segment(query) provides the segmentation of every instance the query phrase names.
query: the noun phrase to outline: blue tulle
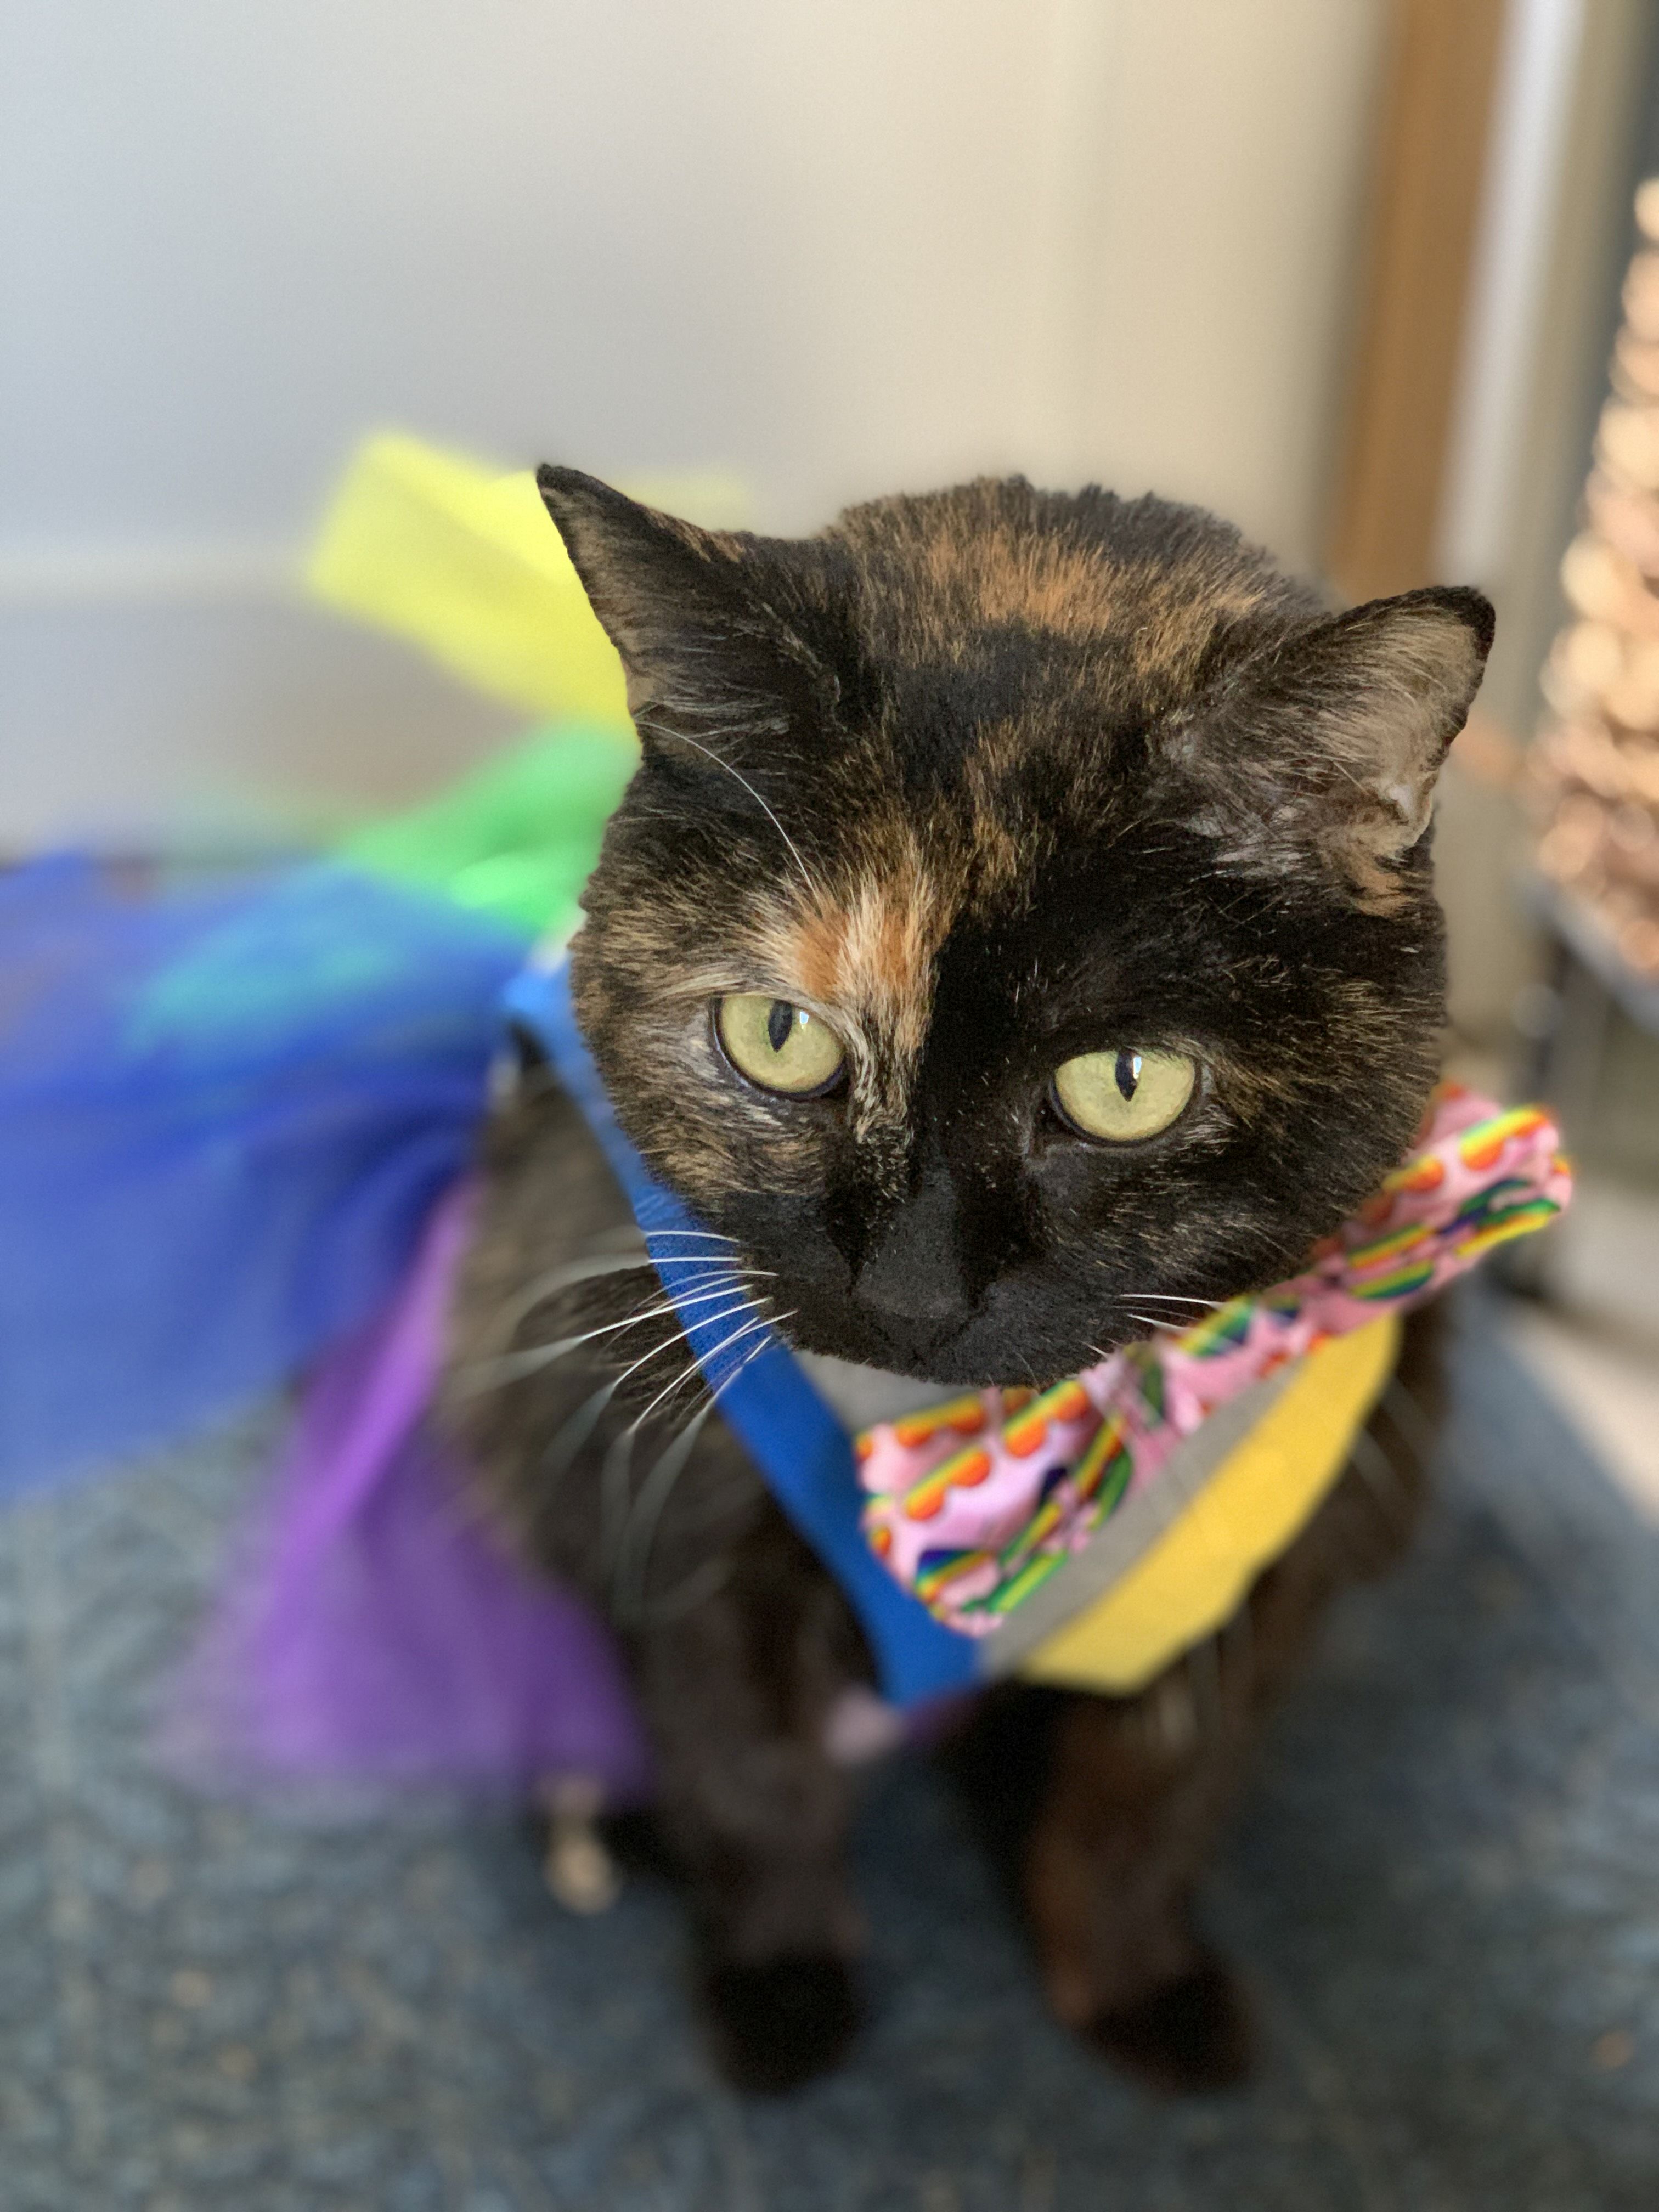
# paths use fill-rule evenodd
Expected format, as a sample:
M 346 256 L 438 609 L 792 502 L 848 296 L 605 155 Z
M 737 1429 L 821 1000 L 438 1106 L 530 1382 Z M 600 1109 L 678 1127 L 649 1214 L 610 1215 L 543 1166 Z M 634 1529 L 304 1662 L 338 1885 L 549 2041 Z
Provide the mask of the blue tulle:
M 483 1112 L 501 988 L 524 959 L 526 938 L 496 921 L 337 863 L 304 864 L 213 890 L 136 890 L 93 863 L 71 856 L 0 873 L 0 1496 L 186 1434 L 288 1376 L 320 1348 L 376 1311 L 398 1285 L 434 1199 L 465 1165 Z

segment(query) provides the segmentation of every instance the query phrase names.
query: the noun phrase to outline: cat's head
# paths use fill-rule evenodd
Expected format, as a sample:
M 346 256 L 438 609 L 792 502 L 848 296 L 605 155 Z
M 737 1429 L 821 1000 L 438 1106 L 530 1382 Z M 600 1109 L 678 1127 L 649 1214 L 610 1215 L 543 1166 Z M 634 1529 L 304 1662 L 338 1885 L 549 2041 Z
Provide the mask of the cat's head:
M 1443 933 L 1427 855 L 1431 787 L 1480 682 L 1493 617 L 1473 591 L 1423 590 L 1334 617 L 1230 528 L 1197 509 L 1103 494 L 1043 495 L 1018 478 L 864 505 L 804 542 L 708 533 L 645 509 L 577 471 L 544 469 L 541 488 L 593 605 L 623 659 L 644 759 L 606 835 L 572 957 L 577 1012 L 625 1128 L 655 1173 L 762 1269 L 784 1334 L 802 1347 L 947 1383 L 1044 1382 L 1208 1301 L 1281 1279 L 1373 1188 L 1408 1145 L 1435 1075 L 1443 990 Z

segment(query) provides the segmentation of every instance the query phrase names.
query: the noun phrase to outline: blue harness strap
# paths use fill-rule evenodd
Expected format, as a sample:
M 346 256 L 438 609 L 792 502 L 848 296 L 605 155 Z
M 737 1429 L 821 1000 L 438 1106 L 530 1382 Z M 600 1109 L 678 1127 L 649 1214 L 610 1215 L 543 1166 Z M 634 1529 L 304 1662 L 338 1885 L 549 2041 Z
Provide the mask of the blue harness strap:
M 506 1017 L 526 1028 L 544 1047 L 562 1087 L 583 1113 L 633 1208 L 656 1270 L 726 1420 L 760 1469 L 779 1504 L 840 1584 L 872 1646 L 884 1695 L 899 1705 L 970 1686 L 978 1680 L 975 1641 L 944 1626 L 888 1576 L 871 1552 L 860 1524 L 860 1496 L 849 1438 L 783 1342 L 764 1325 L 733 1334 L 734 1310 L 716 1298 L 711 1318 L 707 1233 L 678 1197 L 653 1179 L 621 1127 L 573 1012 L 566 963 L 550 969 L 526 969 L 511 981 L 505 997 Z M 675 1256 L 678 1244 L 703 1256 Z

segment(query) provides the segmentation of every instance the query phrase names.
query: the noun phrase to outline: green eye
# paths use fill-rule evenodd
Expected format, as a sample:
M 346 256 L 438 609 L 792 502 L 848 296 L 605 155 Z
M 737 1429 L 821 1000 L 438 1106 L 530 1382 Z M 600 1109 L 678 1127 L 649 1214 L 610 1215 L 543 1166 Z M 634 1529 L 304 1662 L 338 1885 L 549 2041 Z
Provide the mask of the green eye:
M 1080 1133 L 1105 1141 L 1127 1142 L 1153 1136 L 1171 1125 L 1187 1105 L 1196 1085 L 1197 1070 L 1193 1060 L 1178 1054 L 1128 1048 L 1082 1054 L 1062 1064 L 1054 1075 L 1054 1099 L 1064 1118 Z
M 727 1057 L 740 1073 L 762 1089 L 792 1096 L 810 1096 L 826 1091 L 842 1073 L 845 1055 L 841 1040 L 823 1021 L 788 1001 L 757 994 L 734 994 L 718 1000 L 714 1016 L 720 1042 Z

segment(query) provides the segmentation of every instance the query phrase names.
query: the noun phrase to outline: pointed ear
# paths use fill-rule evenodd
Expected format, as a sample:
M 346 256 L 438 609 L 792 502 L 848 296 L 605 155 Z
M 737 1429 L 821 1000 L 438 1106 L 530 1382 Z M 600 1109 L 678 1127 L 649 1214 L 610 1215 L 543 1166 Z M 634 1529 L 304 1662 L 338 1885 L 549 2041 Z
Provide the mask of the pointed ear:
M 1495 627 L 1492 607 L 1478 591 L 1432 587 L 1368 603 L 1314 627 L 1235 668 L 1169 729 L 1166 754 L 1205 794 L 1193 823 L 1225 844 L 1229 860 L 1255 873 L 1287 872 L 1314 854 L 1340 874 L 1366 910 L 1387 912 L 1402 896 L 1395 869 L 1422 836 L 1431 819 L 1432 787 L 1450 743 L 1462 727 L 1479 686 Z
M 638 503 L 592 477 L 574 469 L 544 466 L 537 471 L 538 487 L 599 620 L 619 652 L 627 678 L 629 708 L 644 738 L 779 732 L 787 727 L 803 690 L 822 689 L 823 672 L 787 623 L 763 598 L 763 543 L 744 533 L 711 532 Z

